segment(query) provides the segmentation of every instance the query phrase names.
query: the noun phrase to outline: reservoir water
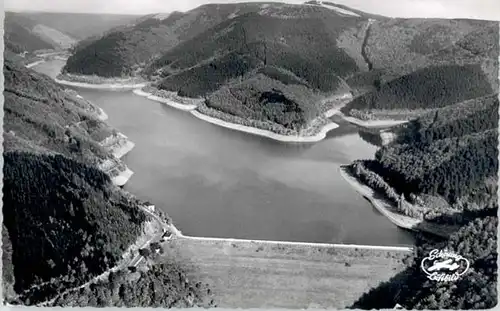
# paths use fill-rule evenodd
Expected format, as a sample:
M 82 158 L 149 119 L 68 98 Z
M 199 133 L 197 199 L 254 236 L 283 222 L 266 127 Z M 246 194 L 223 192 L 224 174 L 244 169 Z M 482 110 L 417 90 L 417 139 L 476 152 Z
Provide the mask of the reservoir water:
M 178 228 L 185 234 L 199 236 L 313 242 L 385 245 L 406 245 L 414 243 L 411 234 L 396 227 L 380 214 L 339 175 L 338 167 L 357 159 L 373 158 L 376 148 L 360 138 L 356 127 L 339 120 L 340 127 L 330 132 L 325 140 L 312 144 L 287 144 L 219 127 L 202 121 L 187 113 L 135 95 L 130 91 L 116 91 L 94 90 L 78 88 L 79 94 L 104 109 L 109 117 L 108 122 L 130 138 L 136 145 L 132 151 L 122 158 L 134 173 L 124 188 L 140 198 L 151 202 L 169 214 Z M 63 65 L 62 61 L 52 61 L 37 66 L 33 69 L 54 77 Z

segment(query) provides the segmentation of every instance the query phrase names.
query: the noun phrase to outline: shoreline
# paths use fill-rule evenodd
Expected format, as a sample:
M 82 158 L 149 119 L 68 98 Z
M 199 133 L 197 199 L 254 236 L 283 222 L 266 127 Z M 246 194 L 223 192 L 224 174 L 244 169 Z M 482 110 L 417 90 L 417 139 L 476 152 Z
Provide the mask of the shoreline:
M 184 235 L 171 224 L 166 233 L 170 233 L 160 244 L 165 254 L 174 253 L 181 258 L 190 258 L 193 268 L 202 275 L 201 281 L 211 285 L 219 306 L 228 308 L 237 306 L 250 308 L 260 306 L 279 308 L 345 308 L 351 305 L 363 294 L 405 269 L 403 259 L 415 252 L 415 246 L 387 246 L 302 242 L 224 238 L 196 237 Z M 231 275 L 227 274 L 227 266 L 231 267 Z M 307 284 L 308 291 L 304 292 L 303 284 Z M 161 262 L 165 258 L 163 254 L 157 261 Z M 189 279 L 196 276 L 188 273 Z
M 444 238 L 448 238 L 451 232 L 447 232 L 435 229 L 432 224 L 426 225 L 426 222 L 415 218 L 392 212 L 387 207 L 393 206 L 385 200 L 378 199 L 374 196 L 376 192 L 368 186 L 358 181 L 356 177 L 353 176 L 342 167 L 339 167 L 340 174 L 355 190 L 369 201 L 373 207 L 399 228 L 410 230 L 416 232 L 427 232 Z
M 44 57 L 58 55 L 65 54 L 65 52 L 60 50 L 59 51 L 55 51 L 43 53 L 37 54 L 35 55 L 39 57 Z
M 30 68 L 34 67 L 38 65 L 47 62 L 44 60 L 40 60 L 33 62 L 26 65 L 25 66 L 26 68 Z
M 122 84 L 118 83 L 112 84 L 94 84 L 79 82 L 75 82 L 58 79 L 57 76 L 54 80 L 60 84 L 71 86 L 94 89 L 131 90 L 135 95 L 145 97 L 150 100 L 162 103 L 179 110 L 189 112 L 197 118 L 206 122 L 229 129 L 272 139 L 280 142 L 301 143 L 311 143 L 318 142 L 326 138 L 328 132 L 339 127 L 337 123 L 331 122 L 322 127 L 320 131 L 314 135 L 309 136 L 289 135 L 278 134 L 270 131 L 249 126 L 229 122 L 206 115 L 196 110 L 197 105 L 178 103 L 169 99 L 154 95 L 141 89 L 147 85 L 147 82 L 136 84 Z M 336 114 L 340 113 L 340 108 L 333 108 L 323 113 L 324 117 L 329 118 Z
M 92 89 L 111 90 L 128 90 L 140 88 L 146 86 L 146 83 L 127 84 L 123 83 L 108 83 L 96 84 L 80 82 L 75 82 L 66 80 L 62 80 L 56 77 L 54 79 L 56 83 L 63 85 L 71 86 L 75 87 Z
M 338 114 L 345 120 L 352 124 L 367 128 L 388 127 L 390 127 L 402 124 L 409 122 L 409 120 L 390 120 L 392 119 L 384 120 L 364 120 L 358 119 L 354 117 L 347 116 L 344 114 L 339 112 Z
M 376 250 L 398 251 L 407 252 L 411 252 L 415 249 L 410 246 L 389 246 L 373 245 L 351 244 L 328 243 L 308 242 L 281 241 L 275 240 L 242 239 L 238 238 L 226 238 L 204 237 L 191 236 L 183 234 L 173 223 L 167 224 L 154 212 L 144 209 L 143 210 L 144 212 L 150 215 L 165 229 L 171 232 L 171 234 L 177 238 L 181 239 L 211 242 L 221 242 L 242 243 L 246 244 L 251 243 L 256 243 L 277 245 L 304 246 L 334 248 Z
M 99 110 L 98 118 L 102 121 L 106 121 L 108 118 L 108 116 L 105 111 L 101 108 L 96 106 Z
M 115 150 L 112 151 L 112 155 L 114 156 L 118 159 L 120 159 L 128 153 L 135 147 L 135 143 L 131 142 L 133 141 L 128 140 L 128 138 L 124 137 L 125 140 L 126 138 L 126 143 Z M 121 134 L 120 132 L 119 135 Z
M 339 127 L 339 125 L 333 122 L 329 123 L 322 128 L 317 134 L 311 136 L 285 135 L 278 134 L 267 130 L 261 129 L 239 124 L 229 122 L 206 115 L 196 110 L 189 112 L 197 118 L 212 124 L 220 126 L 229 129 L 246 133 L 264 137 L 272 139 L 277 141 L 284 142 L 319 142 L 325 138 L 328 132 Z
M 114 138 L 116 136 L 112 136 L 108 137 L 103 141 L 99 144 L 104 147 L 112 156 L 116 158 L 117 161 L 120 161 L 120 158 L 130 152 L 135 146 L 133 142 L 129 140 L 127 136 L 124 135 L 120 132 L 118 132 L 117 137 L 123 139 L 116 142 L 107 147 L 107 140 Z M 125 165 L 125 170 L 120 171 L 118 175 L 111 177 L 113 184 L 120 187 L 125 185 L 127 183 L 134 173 L 134 172 Z M 113 150 L 113 147 L 119 142 L 125 140 L 125 144 L 124 144 Z
M 369 187 L 361 183 L 353 176 L 349 173 L 342 167 L 340 167 L 340 175 L 359 193 L 368 199 L 371 204 L 383 215 L 391 221 L 392 223 L 401 228 L 412 230 L 415 230 L 414 226 L 418 225 L 421 221 L 410 217 L 401 215 L 397 215 L 391 212 L 384 207 L 383 206 L 385 202 L 381 202 L 381 201 L 374 198 L 375 191 Z M 403 217 L 407 219 L 398 218 L 397 216 Z
M 331 122 L 326 125 L 317 133 L 311 136 L 287 135 L 278 134 L 271 131 L 226 121 L 204 114 L 196 110 L 197 105 L 187 105 L 178 103 L 168 99 L 153 95 L 140 89 L 134 89 L 133 93 L 151 100 L 166 104 L 171 107 L 184 111 L 188 111 L 195 117 L 203 121 L 229 129 L 255 135 L 272 139 L 277 141 L 295 143 L 319 142 L 325 138 L 328 132 L 339 127 L 339 125 L 333 122 Z M 333 108 L 323 113 L 324 117 L 329 118 L 339 113 L 340 108 Z
M 102 108 L 97 106 L 93 104 L 91 105 L 96 108 L 98 110 L 98 114 L 97 112 L 95 113 L 98 119 L 102 121 L 106 121 L 108 119 L 108 115 L 106 113 Z M 85 100 L 81 95 L 77 94 L 76 93 L 76 97 L 80 99 Z
M 147 99 L 166 104 L 171 107 L 184 111 L 191 111 L 197 108 L 197 105 L 188 105 L 175 102 L 169 99 L 157 96 L 156 96 L 151 93 L 146 92 L 140 89 L 134 89 L 133 92 L 134 94 L 139 96 L 146 97 Z
M 117 175 L 111 178 L 113 184 L 119 187 L 121 187 L 125 185 L 127 183 L 134 173 L 134 172 L 127 167 L 126 168 L 124 171 L 122 171 Z
M 325 112 L 324 112 L 323 116 L 326 118 L 330 118 L 334 116 L 334 115 L 338 115 L 340 111 L 340 108 L 334 108 L 330 109 Z

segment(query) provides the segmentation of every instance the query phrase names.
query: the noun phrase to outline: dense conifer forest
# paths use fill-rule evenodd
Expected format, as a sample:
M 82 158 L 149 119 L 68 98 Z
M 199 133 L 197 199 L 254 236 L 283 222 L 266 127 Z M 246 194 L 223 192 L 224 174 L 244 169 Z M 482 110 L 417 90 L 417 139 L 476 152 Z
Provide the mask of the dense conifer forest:
M 411 110 L 424 108 L 429 109 L 438 108 L 463 101 L 491 94 L 493 90 L 486 76 L 482 71 L 479 65 L 473 65 L 463 66 L 452 65 L 448 66 L 441 66 L 427 67 L 381 85 L 379 90 L 356 98 L 356 99 L 343 109 L 344 114 L 351 109 L 363 110 L 382 109 L 404 109 Z
M 81 74 L 97 74 L 105 77 L 124 76 L 136 73 L 134 69 L 144 67 L 145 63 L 149 62 L 175 46 L 180 42 L 190 39 L 210 28 L 222 22 L 237 11 L 241 14 L 256 11 L 260 8 L 260 4 L 249 3 L 241 4 L 206 4 L 187 12 L 172 12 L 167 16 L 158 19 L 155 14 L 145 16 L 139 19 L 132 25 L 121 27 L 115 31 L 109 32 L 81 45 L 70 58 L 65 68 L 66 72 Z M 102 66 L 108 69 L 103 71 Z
M 442 240 L 421 235 L 417 236 L 417 254 L 409 260 L 407 269 L 363 296 L 354 304 L 353 308 L 392 308 L 397 303 L 408 309 L 474 309 L 491 308 L 497 304 L 497 270 L 498 152 L 498 93 L 434 110 L 392 130 L 398 136 L 393 142 L 379 149 L 374 160 L 356 162 L 350 170 L 359 180 L 388 197 L 401 208 L 398 212 L 413 217 L 421 217 L 438 225 L 454 225 L 461 228 L 448 239 Z M 420 263 L 432 249 L 447 249 L 462 255 L 470 261 L 469 272 L 456 282 L 437 282 L 428 280 L 421 270 Z M 401 203 L 401 193 L 407 201 Z
M 344 28 L 355 26 L 359 20 L 339 17 L 328 10 L 311 6 L 297 10 L 293 6 L 282 8 L 270 6 L 271 14 L 267 15 L 252 13 L 239 16 L 224 22 L 206 31 L 192 39 L 178 45 L 154 62 L 147 68 L 147 72 L 153 73 L 160 68 L 163 75 L 168 72 L 169 76 L 165 80 L 173 79 L 176 73 L 192 67 L 208 67 L 214 70 L 213 75 L 199 76 L 198 79 L 208 79 L 227 76 L 224 80 L 228 81 L 233 77 L 224 72 L 226 67 L 217 68 L 217 59 L 222 62 L 234 54 L 249 57 L 260 61 L 253 66 L 275 66 L 291 72 L 309 82 L 313 88 L 323 91 L 329 91 L 336 90 L 340 82 L 339 77 L 344 76 L 357 70 L 355 62 L 341 49 L 335 47 L 334 40 Z M 228 72 L 237 76 L 244 76 L 252 67 Z M 230 52 L 221 55 L 217 55 L 220 48 Z M 204 93 L 214 91 L 205 88 Z M 279 18 L 282 16 L 290 16 L 293 18 Z M 208 60 L 215 57 L 216 62 Z M 337 57 L 327 57 L 333 54 Z
M 181 308 L 198 306 L 211 307 L 216 307 L 210 294 L 212 290 L 205 284 L 198 282 L 194 284 L 190 284 L 183 271 L 178 268 L 181 264 L 175 263 L 163 263 L 153 266 L 147 271 L 140 271 L 130 274 L 122 270 L 110 274 L 108 281 L 98 283 L 77 291 L 64 295 L 55 302 L 53 306 L 92 307 L 142 307 Z
M 251 108 L 254 115 L 250 122 L 277 122 L 276 126 L 293 131 L 298 125 L 305 127 L 311 120 L 310 110 L 314 116 L 324 109 L 315 100 L 298 102 L 288 96 L 274 96 L 276 107 L 271 108 L 266 96 L 269 92 L 284 94 L 297 85 L 304 85 L 312 92 L 326 97 L 335 94 L 351 93 L 358 96 L 342 109 L 342 113 L 364 119 L 370 119 L 397 114 L 397 118 L 405 118 L 418 112 L 442 107 L 490 94 L 498 87 L 495 74 L 498 62 L 492 56 L 498 48 L 498 28 L 492 22 L 473 20 L 407 19 L 391 19 L 354 10 L 352 15 L 342 14 L 328 6 L 339 6 L 335 4 L 310 2 L 307 6 L 278 3 L 255 3 L 204 5 L 185 13 L 175 12 L 164 18 L 146 16 L 134 25 L 113 31 L 76 49 L 66 64 L 65 72 L 106 77 L 140 76 L 153 81 L 160 90 L 172 91 L 183 97 L 210 98 L 204 104 L 235 120 L 247 119 Z M 251 89 L 255 78 L 262 73 L 275 83 L 283 83 L 275 90 L 261 89 L 258 93 Z M 301 119 L 299 123 L 282 122 L 282 107 L 291 103 L 302 108 L 294 111 L 292 119 Z M 247 88 L 237 100 L 226 91 Z M 226 101 L 236 103 L 240 108 L 227 109 Z M 261 110 L 277 112 L 262 115 Z
M 48 77 L 26 69 L 14 61 L 7 58 L 4 64 L 5 89 L 4 94 L 4 109 L 5 115 L 4 122 L 5 140 L 8 142 L 12 141 L 16 142 L 23 141 L 23 145 L 19 145 L 8 143 L 4 146 L 6 151 L 14 151 L 23 150 L 23 146 L 31 150 L 35 148 L 49 150 L 53 153 L 59 153 L 86 163 L 96 164 L 110 157 L 92 136 L 84 128 L 78 129 L 73 125 L 83 122 L 98 122 L 92 114 L 95 109 L 91 104 L 78 99 L 58 86 Z
M 455 106 L 433 112 L 412 121 L 400 129 L 398 133 L 398 140 L 394 143 L 383 147 L 376 152 L 374 169 L 393 185 L 397 191 L 408 196 L 411 193 L 423 193 L 442 196 L 450 202 L 454 203 L 469 192 L 470 188 L 476 188 L 488 178 L 495 176 L 498 169 L 498 152 L 497 148 L 498 132 L 498 120 L 496 116 L 498 109 L 498 96 L 494 95 L 469 101 Z
M 371 309 L 391 309 L 398 303 L 406 309 L 490 309 L 497 305 L 497 281 L 498 277 L 497 264 L 497 232 L 498 220 L 495 211 L 488 216 L 482 215 L 472 220 L 464 226 L 447 241 L 441 242 L 430 241 L 423 237 L 419 238 L 417 242 L 417 254 L 409 260 L 407 269 L 393 277 L 388 282 L 384 283 L 368 292 L 353 304 L 352 308 Z M 468 271 L 462 278 L 455 282 L 439 282 L 428 280 L 421 270 L 420 261 L 434 249 L 445 249 L 460 254 L 464 254 L 471 264 Z
M 57 299 L 48 305 L 57 305 L 75 293 L 67 290 L 82 286 L 80 300 L 76 305 L 89 306 L 112 306 L 115 302 L 102 298 L 112 294 L 108 290 L 112 284 L 120 293 L 118 304 L 129 306 L 156 306 L 160 307 L 208 305 L 212 303 L 207 294 L 210 290 L 205 285 L 192 287 L 183 284 L 186 277 L 181 263 L 173 261 L 166 265 L 153 265 L 151 270 L 141 273 L 136 281 L 130 282 L 131 275 L 128 270 L 119 270 L 109 278 L 101 279 L 97 284 L 87 285 L 92 279 L 120 263 L 125 252 L 144 232 L 148 217 L 139 207 L 141 201 L 112 184 L 109 176 L 98 168 L 97 164 L 112 157 L 98 142 L 113 133 L 114 129 L 96 118 L 96 106 L 75 96 L 74 92 L 64 90 L 48 77 L 25 68 L 8 54 L 4 64 L 5 94 L 3 189 L 2 264 L 4 301 L 12 304 L 35 305 Z
M 111 183 L 108 176 L 99 170 L 59 155 L 35 155 L 27 153 L 9 152 L 4 155 L 4 224 L 7 230 L 3 234 L 8 235 L 12 245 L 13 272 L 15 281 L 14 290 L 19 293 L 27 291 L 34 285 L 50 282 L 51 286 L 41 296 L 38 291 L 28 295 L 30 304 L 47 299 L 47 295 L 53 294 L 66 287 L 74 287 L 82 284 L 94 276 L 115 265 L 127 247 L 134 242 L 146 217 L 137 207 L 137 202 L 130 202 L 117 191 Z
M 5 49 L 17 54 L 22 53 L 25 51 L 30 52 L 45 49 L 53 49 L 54 45 L 38 37 L 30 31 L 30 28 L 34 27 L 35 23 L 14 13 L 7 12 L 4 19 L 5 31 L 4 35 L 5 39 Z
M 257 120 L 267 122 L 292 130 L 298 130 L 308 125 L 310 121 L 320 115 L 320 110 L 310 103 L 320 99 L 306 87 L 302 85 L 286 85 L 269 77 L 259 73 L 258 75 L 245 81 L 240 84 L 228 87 L 224 87 L 209 96 L 205 102 L 206 105 L 211 108 L 227 114 L 249 120 Z

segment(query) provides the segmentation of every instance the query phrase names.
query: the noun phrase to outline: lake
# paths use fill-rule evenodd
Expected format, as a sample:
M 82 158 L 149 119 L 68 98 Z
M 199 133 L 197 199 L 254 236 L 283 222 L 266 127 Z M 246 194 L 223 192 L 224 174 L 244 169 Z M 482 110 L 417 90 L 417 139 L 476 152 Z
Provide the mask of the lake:
M 141 199 L 150 201 L 159 209 L 166 211 L 183 234 L 199 236 L 313 242 L 385 245 L 407 245 L 413 243 L 413 235 L 396 227 L 380 214 L 338 174 L 339 166 L 357 159 L 372 158 L 377 148 L 360 138 L 356 127 L 336 118 L 340 127 L 331 131 L 325 140 L 312 144 L 288 144 L 219 127 L 200 120 L 187 113 L 133 94 L 132 91 L 113 91 L 76 89 L 80 95 L 104 109 L 109 117 L 108 122 L 130 138 L 136 145 L 132 151 L 122 158 L 134 173 L 124 188 Z M 55 60 L 32 68 L 54 77 L 59 71 L 64 62 Z

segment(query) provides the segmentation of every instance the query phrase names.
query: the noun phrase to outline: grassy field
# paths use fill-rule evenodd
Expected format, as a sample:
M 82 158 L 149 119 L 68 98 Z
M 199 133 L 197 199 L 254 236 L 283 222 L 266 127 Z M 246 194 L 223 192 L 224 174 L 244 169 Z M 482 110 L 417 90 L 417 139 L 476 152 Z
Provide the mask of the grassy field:
M 260 242 L 247 243 L 243 242 L 214 240 L 201 240 L 179 237 L 175 237 L 164 243 L 165 256 L 158 259 L 164 262 L 173 257 L 177 258 L 177 262 L 185 262 L 189 278 L 193 276 L 193 281 L 205 283 L 211 288 L 216 305 L 220 307 L 238 307 L 242 308 L 263 307 L 304 308 L 340 308 L 349 306 L 365 292 L 403 270 L 404 266 L 401 259 L 408 255 L 409 251 L 367 250 L 284 244 L 272 244 Z

